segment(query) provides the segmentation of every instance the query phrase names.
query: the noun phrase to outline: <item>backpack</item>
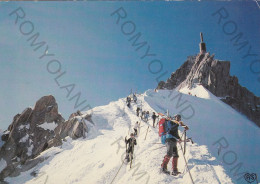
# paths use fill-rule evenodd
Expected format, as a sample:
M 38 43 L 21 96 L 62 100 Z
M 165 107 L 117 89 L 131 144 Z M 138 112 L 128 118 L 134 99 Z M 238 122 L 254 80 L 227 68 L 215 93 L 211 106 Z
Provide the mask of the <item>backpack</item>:
M 164 144 L 165 144 L 166 139 L 167 127 L 167 120 L 164 118 L 162 118 L 159 122 L 159 137 L 161 137 L 161 143 Z

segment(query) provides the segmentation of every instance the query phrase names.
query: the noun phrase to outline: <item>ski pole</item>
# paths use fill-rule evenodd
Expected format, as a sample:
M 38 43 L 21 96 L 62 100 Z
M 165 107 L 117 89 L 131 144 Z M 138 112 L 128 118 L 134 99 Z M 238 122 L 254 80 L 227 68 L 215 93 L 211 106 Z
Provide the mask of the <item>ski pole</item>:
M 123 161 L 120 167 L 115 176 L 110 184 L 112 184 L 117 176 L 122 167 L 124 163 Z
M 186 130 L 184 130 L 184 156 L 186 152 Z
M 157 122 L 156 127 L 158 127 L 159 119 L 157 117 Z
M 184 159 L 186 166 L 187 169 L 189 173 L 190 178 L 193 184 L 194 184 L 194 182 L 192 176 L 190 172 L 190 170 L 188 166 L 187 160 L 186 160 L 182 146 L 180 142 L 179 142 L 181 149 Z
M 181 140 L 184 134 L 184 131 L 181 136 Z
M 127 154 L 127 135 L 125 138 L 126 150 L 126 156 Z M 129 144 L 129 146 L 130 146 L 130 145 Z

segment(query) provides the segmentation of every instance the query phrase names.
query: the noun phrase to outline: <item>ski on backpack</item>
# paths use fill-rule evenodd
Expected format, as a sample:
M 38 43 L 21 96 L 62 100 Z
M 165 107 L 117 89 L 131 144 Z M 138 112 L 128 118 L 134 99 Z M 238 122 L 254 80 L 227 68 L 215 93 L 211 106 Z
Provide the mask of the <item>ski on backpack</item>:
M 184 130 L 184 156 L 186 152 L 186 130 Z

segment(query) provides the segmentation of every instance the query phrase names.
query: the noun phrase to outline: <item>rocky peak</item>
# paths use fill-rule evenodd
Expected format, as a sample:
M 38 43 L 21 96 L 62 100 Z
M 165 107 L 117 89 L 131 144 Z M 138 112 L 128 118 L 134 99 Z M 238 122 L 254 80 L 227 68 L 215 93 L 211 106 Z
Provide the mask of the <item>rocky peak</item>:
M 172 89 L 176 88 L 179 84 L 185 80 L 189 73 L 195 61 L 196 57 L 197 56 L 189 56 L 186 61 L 181 67 L 171 74 L 170 78 L 168 78 L 166 82 L 163 81 L 159 82 L 157 89 Z
M 1 149 L 0 154 L 0 158 L 4 157 L 7 163 L 11 163 L 12 159 L 16 159 L 18 158 L 23 162 L 28 159 L 39 155 L 44 148 L 44 145 L 46 142 L 54 137 L 54 131 L 40 126 L 44 123 L 58 124 L 64 121 L 63 117 L 58 113 L 58 106 L 54 97 L 50 95 L 43 97 L 37 101 L 34 108 L 26 108 L 21 114 L 17 114 L 13 119 L 13 121 L 5 133 L 4 139 L 5 143 Z
M 167 79 L 166 82 L 162 81 L 158 84 L 157 89 L 174 89 L 174 88 L 178 90 L 186 86 L 192 88 L 196 84 L 201 84 L 217 97 L 221 97 L 222 102 L 223 101 L 238 111 L 245 115 L 251 120 L 255 122 L 260 127 L 260 98 L 256 96 L 246 88 L 240 85 L 236 76 L 230 76 L 230 61 L 221 61 L 214 58 L 214 54 L 210 56 L 210 53 L 206 52 L 206 45 L 203 41 L 203 37 L 202 36 L 200 46 L 200 53 L 195 56 L 190 56 L 187 60 L 181 67 L 171 74 L 170 78 Z
M 32 115 L 32 123 L 36 125 L 39 125 L 45 122 L 51 123 L 50 122 L 56 121 L 56 123 L 60 123 L 61 117 L 61 116 L 58 112 L 58 106 L 55 99 L 52 95 L 48 95 L 50 96 L 45 96 L 41 98 L 37 101 L 33 110 L 34 112 Z
M 48 95 L 41 98 L 37 101 L 33 109 L 29 107 L 27 108 L 20 114 L 15 115 L 11 124 L 1 137 L 1 139 L 4 143 L 2 147 L 0 147 L 0 161 L 3 159 L 7 166 L 1 171 L 0 169 L 0 182 L 6 177 L 19 175 L 20 172 L 26 171 L 44 160 L 36 157 L 45 150 L 53 146 L 60 146 L 65 137 L 69 136 L 75 139 L 82 137 L 85 137 L 88 130 L 87 126 L 84 120 L 93 123 L 91 119 L 91 115 L 82 115 L 79 111 L 76 115 L 81 115 L 76 119 L 75 115 L 67 121 L 58 113 L 58 105 L 55 99 L 52 95 Z M 20 167 L 16 166 L 20 165 Z

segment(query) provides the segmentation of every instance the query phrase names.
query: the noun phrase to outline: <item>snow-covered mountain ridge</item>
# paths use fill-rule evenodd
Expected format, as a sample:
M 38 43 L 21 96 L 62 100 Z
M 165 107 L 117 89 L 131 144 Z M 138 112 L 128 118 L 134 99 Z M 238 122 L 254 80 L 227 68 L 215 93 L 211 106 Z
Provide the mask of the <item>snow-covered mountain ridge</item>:
M 164 112 L 168 109 L 171 115 L 179 113 L 184 117 L 183 121 L 188 125 L 190 129 L 187 133 L 187 137 L 192 137 L 194 144 L 187 143 L 187 151 L 185 155 L 194 183 L 199 183 L 203 184 L 208 183 L 247 183 L 243 177 L 243 173 L 260 173 L 260 152 L 257 146 L 260 140 L 260 133 L 259 128 L 245 117 L 221 101 L 202 86 L 198 85 L 193 89 L 184 88 L 179 91 L 171 90 L 159 90 L 156 92 L 152 90 L 148 90 L 143 94 L 138 96 L 137 104 L 132 103 L 130 108 L 126 107 L 125 99 L 120 99 L 105 106 L 97 107 L 93 109 L 92 119 L 95 125 L 91 126 L 88 124 L 89 132 L 86 139 L 71 140 L 68 136 L 60 147 L 53 147 L 41 153 L 38 157 L 45 158 L 45 161 L 16 177 L 9 177 L 4 181 L 12 183 L 66 183 L 70 184 L 75 183 L 88 183 L 93 184 L 116 183 L 120 184 L 125 183 L 183 183 L 187 184 L 192 182 L 187 171 L 182 153 L 179 146 L 179 153 L 180 157 L 178 166 L 180 171 L 185 171 L 183 177 L 177 177 L 169 176 L 159 173 L 159 169 L 163 158 L 166 153 L 166 148 L 161 146 L 158 134 L 158 128 L 152 128 L 152 121 L 150 118 L 148 124 L 142 121 L 135 113 L 137 106 L 142 106 L 142 109 L 151 112 Z M 121 164 L 125 154 L 125 148 L 124 139 L 131 132 L 136 121 L 141 121 L 140 134 L 137 139 L 137 145 L 135 149 L 133 168 L 131 170 L 128 165 Z M 89 113 L 85 111 L 82 116 Z M 181 128 L 180 136 L 183 130 Z

